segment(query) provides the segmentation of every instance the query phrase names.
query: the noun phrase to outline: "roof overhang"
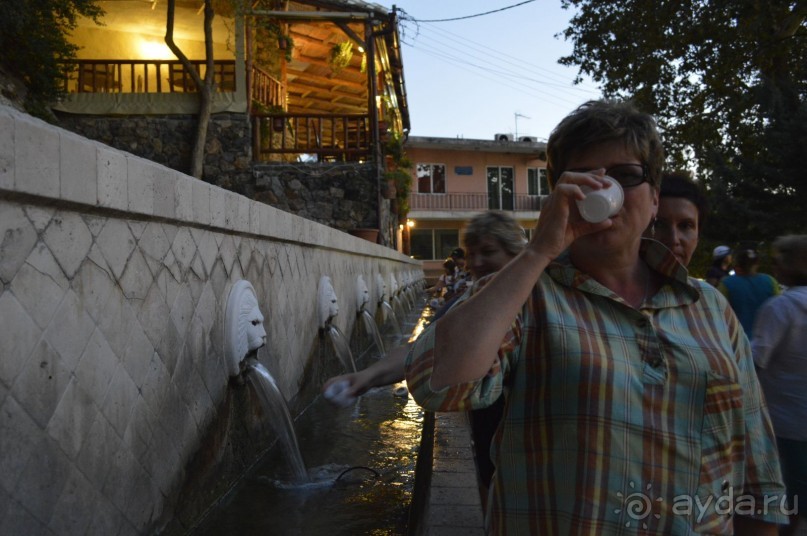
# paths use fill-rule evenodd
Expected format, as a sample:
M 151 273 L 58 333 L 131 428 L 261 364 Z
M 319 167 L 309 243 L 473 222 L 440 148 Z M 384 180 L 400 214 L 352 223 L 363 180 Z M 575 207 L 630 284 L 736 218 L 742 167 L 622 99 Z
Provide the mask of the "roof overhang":
M 432 149 L 454 151 L 492 152 L 499 153 L 533 155 L 537 158 L 546 159 L 546 143 L 526 141 L 507 141 L 453 138 L 409 136 L 406 141 L 406 148 Z

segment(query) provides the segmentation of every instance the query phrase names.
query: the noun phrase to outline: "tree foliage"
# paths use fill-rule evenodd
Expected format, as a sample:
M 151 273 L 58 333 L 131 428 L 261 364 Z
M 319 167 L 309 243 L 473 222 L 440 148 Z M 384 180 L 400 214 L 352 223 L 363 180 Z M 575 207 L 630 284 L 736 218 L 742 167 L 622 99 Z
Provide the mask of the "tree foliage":
M 776 1 L 748 0 L 562 0 L 563 8 L 575 7 L 578 11 L 562 35 L 573 42 L 573 52 L 559 61 L 563 64 L 579 66 L 580 75 L 587 74 L 602 86 L 605 96 L 631 98 L 642 108 L 656 116 L 663 131 L 670 166 L 692 166 L 709 189 L 715 211 L 706 233 L 730 239 L 768 239 L 785 232 L 807 232 L 807 173 L 802 162 L 807 142 L 807 0 Z
M 21 80 L 27 88 L 27 108 L 34 113 L 41 114 L 47 104 L 59 98 L 62 94 L 61 82 L 64 74 L 59 62 L 74 58 L 78 48 L 67 41 L 67 34 L 76 27 L 77 19 L 81 16 L 89 17 L 97 23 L 104 11 L 95 4 L 95 0 L 12 0 L 0 2 L 0 57 L 0 65 L 11 75 Z

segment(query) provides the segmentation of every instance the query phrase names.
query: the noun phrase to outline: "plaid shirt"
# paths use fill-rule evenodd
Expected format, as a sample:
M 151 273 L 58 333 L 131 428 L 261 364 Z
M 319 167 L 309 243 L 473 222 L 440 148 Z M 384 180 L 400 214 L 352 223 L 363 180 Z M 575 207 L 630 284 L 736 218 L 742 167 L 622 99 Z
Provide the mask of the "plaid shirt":
M 645 240 L 641 248 L 644 261 L 667 279 L 661 289 L 638 310 L 573 266 L 565 254 L 545 270 L 505 339 L 490 373 L 480 380 L 435 391 L 430 388 L 436 322 L 420 336 L 407 358 L 406 375 L 413 397 L 425 408 L 434 411 L 454 411 L 489 405 L 504 389 L 507 409 L 491 449 L 496 468 L 487 518 L 490 532 L 500 534 L 732 534 L 734 512 L 773 522 L 787 523 L 781 500 L 784 492 L 771 424 L 753 367 L 749 342 L 725 299 L 710 285 L 688 277 L 685 269 L 657 242 Z

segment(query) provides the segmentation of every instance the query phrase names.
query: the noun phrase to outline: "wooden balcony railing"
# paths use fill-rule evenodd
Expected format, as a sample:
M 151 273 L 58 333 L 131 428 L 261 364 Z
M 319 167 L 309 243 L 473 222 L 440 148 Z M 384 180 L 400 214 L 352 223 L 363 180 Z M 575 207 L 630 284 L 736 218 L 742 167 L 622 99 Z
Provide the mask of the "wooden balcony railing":
M 371 142 L 368 114 L 343 114 L 339 115 L 321 114 L 277 113 L 262 113 L 254 112 L 253 117 L 253 132 L 254 138 L 253 155 L 256 159 L 265 161 L 272 160 L 272 155 L 315 155 L 317 161 L 357 161 L 369 158 L 371 151 Z
M 177 60 L 145 60 L 99 59 L 97 60 L 76 60 L 64 63 L 67 67 L 64 82 L 64 90 L 69 93 L 136 93 L 195 92 L 196 88 L 190 75 L 185 70 L 181 62 Z M 236 90 L 235 60 L 216 60 L 214 64 L 214 78 L 218 92 L 232 92 Z M 203 59 L 190 61 L 204 79 L 207 64 Z
M 491 209 L 498 210 L 533 211 L 540 211 L 541 200 L 544 196 L 521 194 L 516 194 L 510 199 L 502 199 L 503 203 L 491 199 L 488 193 L 457 193 L 435 194 L 411 193 L 409 199 L 410 210 L 425 211 L 479 211 Z
M 182 93 L 197 92 L 192 77 L 184 69 L 182 63 L 177 60 L 75 60 L 64 63 L 67 68 L 63 86 L 67 93 Z M 286 86 L 263 70 L 253 66 L 252 73 L 252 100 L 264 105 L 268 109 L 286 109 Z M 218 92 L 234 92 L 237 86 L 234 60 L 216 60 L 214 64 L 214 79 Z M 191 61 L 203 79 L 206 71 L 206 62 L 202 60 Z
M 266 107 L 285 110 L 287 109 L 287 96 L 286 85 L 274 78 L 268 73 L 257 67 L 253 67 L 252 72 L 252 100 L 262 104 Z

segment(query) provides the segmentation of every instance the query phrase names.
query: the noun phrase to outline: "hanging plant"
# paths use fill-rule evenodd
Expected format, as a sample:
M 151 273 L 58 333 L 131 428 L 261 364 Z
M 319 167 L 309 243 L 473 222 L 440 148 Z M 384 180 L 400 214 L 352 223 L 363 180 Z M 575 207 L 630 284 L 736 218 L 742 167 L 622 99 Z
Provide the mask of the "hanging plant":
M 353 56 L 353 44 L 349 41 L 343 41 L 345 42 L 335 44 L 332 48 L 329 58 L 329 63 L 331 67 L 333 74 L 337 74 L 343 70 L 344 68 L 348 66 Z
M 266 32 L 277 39 L 277 46 L 278 50 L 282 51 L 286 61 L 291 61 L 294 47 L 294 41 L 291 35 L 284 31 L 283 27 L 279 24 L 268 20 L 259 20 L 256 25 L 260 29 Z
M 384 153 L 392 162 L 392 166 L 387 166 L 398 169 L 411 169 L 413 165 L 412 161 L 406 155 L 404 147 L 404 140 L 403 136 L 400 132 L 390 131 L 384 145 Z

